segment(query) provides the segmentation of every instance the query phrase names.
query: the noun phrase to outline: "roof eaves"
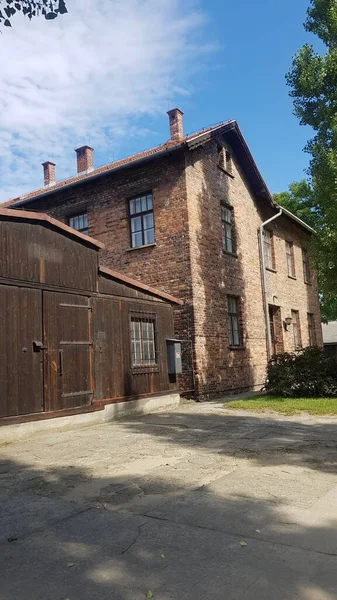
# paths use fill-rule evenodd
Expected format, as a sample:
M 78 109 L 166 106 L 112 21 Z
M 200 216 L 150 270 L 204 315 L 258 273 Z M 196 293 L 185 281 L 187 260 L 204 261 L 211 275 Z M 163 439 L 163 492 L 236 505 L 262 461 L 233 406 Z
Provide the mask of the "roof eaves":
M 47 223 L 51 225 L 55 228 L 69 234 L 73 237 L 99 249 L 104 249 L 105 245 L 97 240 L 78 231 L 44 213 L 30 212 L 22 210 L 1 208 L 0 206 L 0 217 L 19 219 L 30 221 L 34 221 Z
M 103 266 L 100 266 L 99 269 L 100 272 L 126 284 L 139 289 L 142 291 L 147 292 L 155 296 L 159 297 L 168 301 L 175 304 L 182 305 L 185 303 L 178 298 L 174 297 L 167 293 L 142 283 L 128 276 Z
M 55 187 L 44 190 L 40 193 L 26 197 L 20 198 L 11 203 L 10 206 L 17 207 L 23 206 L 38 199 L 57 193 L 58 191 L 68 189 L 86 182 L 94 180 L 100 177 L 104 176 L 131 166 L 137 165 L 150 160 L 169 153 L 183 147 L 185 143 L 184 139 L 173 145 L 167 145 L 156 152 L 149 153 L 136 159 L 127 161 L 117 165 L 112 164 L 110 168 L 100 170 L 96 172 L 88 173 L 85 177 L 76 178 L 62 185 L 56 185 Z
M 276 208 L 278 208 L 282 209 L 283 214 L 285 215 L 305 229 L 309 231 L 310 233 L 315 234 L 316 232 L 312 227 L 307 224 L 302 220 L 287 209 L 279 205 L 275 204 Z

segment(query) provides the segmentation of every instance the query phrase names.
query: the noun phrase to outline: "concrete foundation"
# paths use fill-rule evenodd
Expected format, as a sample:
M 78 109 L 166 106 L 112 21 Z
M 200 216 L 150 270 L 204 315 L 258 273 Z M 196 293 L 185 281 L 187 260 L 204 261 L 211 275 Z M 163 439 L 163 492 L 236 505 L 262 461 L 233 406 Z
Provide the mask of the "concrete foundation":
M 96 424 L 108 422 L 138 414 L 147 414 L 165 408 L 178 406 L 180 401 L 180 396 L 177 392 L 163 395 L 110 404 L 106 405 L 102 410 L 89 413 L 74 415 L 10 425 L 0 426 L 0 445 L 26 438 L 39 432 Z

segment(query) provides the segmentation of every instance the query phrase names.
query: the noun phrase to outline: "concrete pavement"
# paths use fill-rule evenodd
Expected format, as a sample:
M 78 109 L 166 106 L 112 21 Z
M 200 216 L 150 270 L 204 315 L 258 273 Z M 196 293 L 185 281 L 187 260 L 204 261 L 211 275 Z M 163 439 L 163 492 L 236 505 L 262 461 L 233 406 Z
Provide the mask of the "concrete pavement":
M 337 419 L 305 416 L 287 417 L 226 410 L 221 403 L 194 404 L 186 402 L 176 409 L 120 422 L 39 434 L 27 440 L 0 447 L 0 541 L 1 555 L 0 600 L 140 600 L 153 595 L 154 600 L 182 599 L 187 600 L 335 600 L 337 596 Z

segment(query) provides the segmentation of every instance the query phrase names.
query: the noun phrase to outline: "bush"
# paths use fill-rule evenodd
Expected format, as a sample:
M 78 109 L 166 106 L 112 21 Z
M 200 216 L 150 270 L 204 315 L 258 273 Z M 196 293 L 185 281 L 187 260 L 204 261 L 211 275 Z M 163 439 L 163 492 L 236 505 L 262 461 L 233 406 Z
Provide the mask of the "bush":
M 337 366 L 336 362 L 333 358 L 326 356 L 323 349 L 308 347 L 296 353 L 286 353 L 273 357 L 268 364 L 266 384 L 265 389 L 269 394 L 286 397 L 337 397 Z

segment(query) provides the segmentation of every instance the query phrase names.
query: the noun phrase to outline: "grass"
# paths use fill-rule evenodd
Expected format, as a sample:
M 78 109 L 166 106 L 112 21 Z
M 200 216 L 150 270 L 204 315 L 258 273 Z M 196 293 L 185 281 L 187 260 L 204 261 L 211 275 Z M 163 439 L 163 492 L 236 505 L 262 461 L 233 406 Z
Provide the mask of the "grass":
M 337 415 L 337 398 L 285 398 L 262 395 L 246 399 L 227 402 L 223 405 L 227 409 L 242 409 L 252 411 L 275 411 L 279 413 L 289 415 L 304 412 L 317 415 Z

